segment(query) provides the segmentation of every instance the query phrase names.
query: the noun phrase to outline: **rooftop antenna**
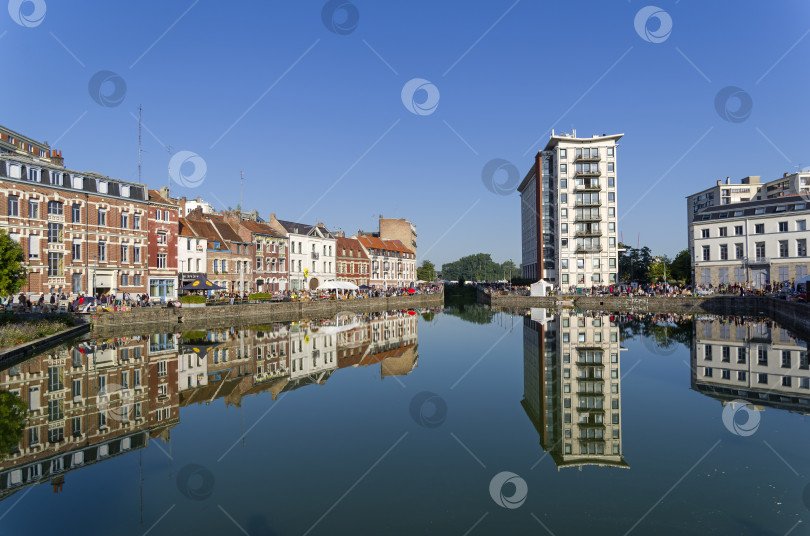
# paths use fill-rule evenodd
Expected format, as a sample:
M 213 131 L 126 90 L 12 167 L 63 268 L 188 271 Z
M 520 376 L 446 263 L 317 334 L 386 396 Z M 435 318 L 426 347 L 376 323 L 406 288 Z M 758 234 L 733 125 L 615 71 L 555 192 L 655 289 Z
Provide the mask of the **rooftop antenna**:
M 243 205 L 243 190 L 244 172 L 240 170 L 240 203 L 239 208 L 241 213 Z
M 139 183 L 142 183 L 142 105 L 139 105 L 138 126 L 138 179 Z
M 167 150 L 169 161 L 167 167 L 167 192 L 170 189 L 171 177 L 171 158 L 172 146 L 168 145 L 170 146 L 167 146 Z M 167 197 L 169 195 L 168 192 Z

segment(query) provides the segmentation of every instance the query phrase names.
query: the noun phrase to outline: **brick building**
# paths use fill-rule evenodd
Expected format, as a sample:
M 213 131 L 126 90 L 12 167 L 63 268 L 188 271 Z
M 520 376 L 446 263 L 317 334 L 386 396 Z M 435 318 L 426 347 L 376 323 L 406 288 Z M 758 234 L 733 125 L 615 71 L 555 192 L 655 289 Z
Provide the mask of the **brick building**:
M 170 200 L 167 186 L 159 190 L 148 190 L 149 207 L 148 224 L 148 291 L 150 298 L 163 300 L 176 298 L 178 285 L 178 244 L 180 208 Z
M 73 171 L 54 164 L 48 159 L 0 152 L 0 228 L 22 244 L 24 252 L 24 262 L 30 273 L 23 290 L 32 293 L 64 292 L 68 294 L 141 293 L 147 290 L 147 230 L 146 217 L 148 206 L 147 192 L 143 185 L 115 180 L 97 173 Z
M 250 251 L 255 261 L 252 273 L 253 275 L 251 291 L 260 292 L 271 292 L 284 291 L 288 289 L 287 255 L 287 237 L 275 230 L 267 223 L 250 219 L 245 219 L 245 215 L 230 214 L 225 216 L 229 223 L 237 232 L 244 241 L 251 244 Z
M 344 281 L 353 283 L 359 286 L 364 285 L 369 286 L 370 263 L 369 258 L 364 249 L 358 240 L 354 238 L 347 238 L 343 236 L 337 236 L 336 252 L 337 278 L 338 281 Z
M 370 286 L 384 289 L 390 287 L 407 287 L 416 282 L 416 255 L 398 240 L 386 240 L 372 236 L 364 236 L 356 237 L 352 236 L 358 240 L 364 249 L 370 261 L 370 273 L 369 282 Z

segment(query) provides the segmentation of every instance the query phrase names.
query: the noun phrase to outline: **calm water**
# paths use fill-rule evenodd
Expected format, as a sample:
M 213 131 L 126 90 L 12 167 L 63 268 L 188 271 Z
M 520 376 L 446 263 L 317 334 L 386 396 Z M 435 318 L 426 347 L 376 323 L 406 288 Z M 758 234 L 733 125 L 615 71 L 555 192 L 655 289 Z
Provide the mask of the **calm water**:
M 396 313 L 179 334 L 145 334 L 60 348 L 0 372 L 0 388 L 17 392 L 32 411 L 18 451 L 0 463 L 0 534 L 312 534 L 586 534 L 806 534 L 809 517 L 810 378 L 805 343 L 769 321 L 712 317 L 657 319 L 535 310 L 506 313 L 469 305 L 440 312 Z

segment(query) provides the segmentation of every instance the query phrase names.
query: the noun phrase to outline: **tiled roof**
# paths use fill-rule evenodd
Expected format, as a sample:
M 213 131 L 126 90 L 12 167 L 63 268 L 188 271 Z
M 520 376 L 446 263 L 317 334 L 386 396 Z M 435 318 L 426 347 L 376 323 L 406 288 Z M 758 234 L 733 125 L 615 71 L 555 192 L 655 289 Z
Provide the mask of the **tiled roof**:
M 250 221 L 251 220 L 244 220 L 240 222 L 241 225 L 253 233 L 274 236 L 279 237 L 281 236 L 278 232 L 273 229 L 266 223 Z
M 341 237 L 337 237 L 337 256 L 343 256 L 343 249 L 360 252 L 352 256 L 359 258 L 368 259 L 368 257 L 361 245 L 358 239 L 347 238 Z
M 283 220 L 276 220 L 290 233 L 309 235 L 316 226 Z M 324 236 L 331 237 L 331 231 L 320 225 L 319 229 Z
M 179 224 L 179 236 L 197 237 L 194 231 L 189 225 L 185 218 L 179 218 L 178 222 Z
M 204 238 L 208 241 L 208 245 L 209 249 L 213 246 L 213 242 L 220 242 L 220 250 L 230 251 L 226 243 L 216 230 L 212 223 L 206 220 L 190 220 L 186 219 L 187 224 L 192 227 L 197 236 Z
M 369 236 L 361 236 L 357 239 L 364 247 L 382 250 L 394 251 L 413 254 L 413 251 L 407 248 L 398 240 L 385 240 L 377 237 Z
M 238 234 L 234 228 L 221 216 L 217 215 L 204 215 L 215 227 L 223 239 L 235 242 L 243 243 L 244 241 Z

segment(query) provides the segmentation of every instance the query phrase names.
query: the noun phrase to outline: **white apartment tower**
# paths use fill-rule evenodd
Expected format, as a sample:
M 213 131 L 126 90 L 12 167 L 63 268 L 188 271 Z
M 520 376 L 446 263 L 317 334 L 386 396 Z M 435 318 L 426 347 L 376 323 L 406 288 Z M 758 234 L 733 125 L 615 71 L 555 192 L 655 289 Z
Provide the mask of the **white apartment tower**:
M 618 270 L 617 195 L 617 142 L 624 134 L 595 136 L 577 139 L 576 134 L 555 134 L 554 130 L 545 148 L 537 153 L 534 164 L 518 188 L 521 197 L 522 257 L 523 278 L 543 279 L 567 291 L 570 287 L 585 288 L 616 283 Z

